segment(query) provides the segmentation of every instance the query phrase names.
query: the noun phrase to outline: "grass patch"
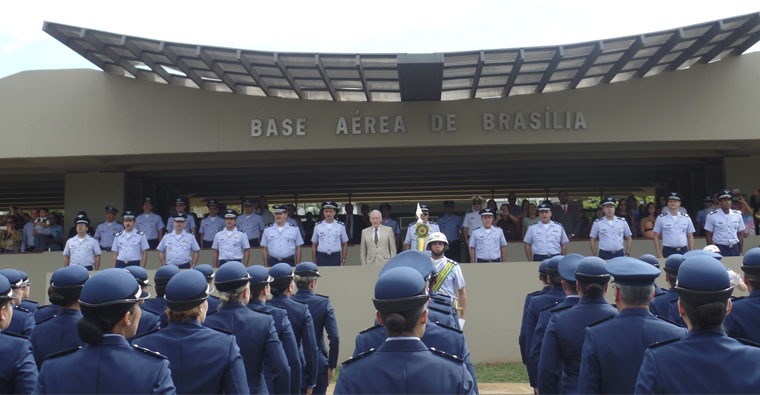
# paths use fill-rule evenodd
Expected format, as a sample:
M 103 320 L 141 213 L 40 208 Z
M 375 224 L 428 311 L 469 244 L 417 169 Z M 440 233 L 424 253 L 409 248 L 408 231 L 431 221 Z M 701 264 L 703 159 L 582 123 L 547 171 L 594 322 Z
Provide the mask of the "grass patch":
M 521 363 L 487 363 L 485 364 L 476 364 L 475 369 L 478 382 L 485 383 L 527 383 L 529 380 L 525 366 Z

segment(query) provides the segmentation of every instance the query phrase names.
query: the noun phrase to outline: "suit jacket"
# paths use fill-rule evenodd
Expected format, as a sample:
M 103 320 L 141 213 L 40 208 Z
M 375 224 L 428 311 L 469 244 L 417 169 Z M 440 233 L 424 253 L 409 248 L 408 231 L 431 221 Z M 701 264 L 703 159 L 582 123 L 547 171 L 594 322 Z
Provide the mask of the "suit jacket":
M 570 235 L 578 235 L 580 232 L 580 218 L 582 214 L 577 211 L 571 204 L 568 204 L 567 213 L 562 210 L 561 205 L 557 204 L 552 210 L 552 220 L 561 223 L 569 238 L 573 237 Z
M 360 251 L 362 265 L 383 265 L 396 255 L 396 244 L 392 228 L 381 224 L 378 229 L 378 241 L 377 246 L 374 241 L 373 229 L 372 225 L 362 231 Z
M 349 220 L 348 215 L 342 215 L 337 218 L 342 222 L 346 228 L 347 235 L 349 239 L 348 244 L 359 244 L 361 238 L 362 232 L 362 216 L 355 214 L 350 214 L 353 225 L 351 229 L 349 226 Z

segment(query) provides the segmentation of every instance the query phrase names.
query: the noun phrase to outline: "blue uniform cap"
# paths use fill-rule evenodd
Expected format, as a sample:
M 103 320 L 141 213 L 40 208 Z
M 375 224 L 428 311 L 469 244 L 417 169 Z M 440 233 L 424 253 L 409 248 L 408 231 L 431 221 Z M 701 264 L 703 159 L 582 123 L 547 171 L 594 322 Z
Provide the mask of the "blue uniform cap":
M 177 221 L 182 222 L 186 221 L 187 217 L 187 214 L 181 211 L 176 213 L 172 217 L 175 222 Z
M 105 212 L 110 213 L 116 214 L 119 211 L 114 207 L 109 205 L 105 207 Z
M 280 280 L 291 280 L 294 276 L 292 267 L 288 263 L 284 262 L 279 262 L 281 263 L 276 264 L 269 269 L 269 274 L 275 281 Z
M 387 203 L 383 203 L 379 205 L 379 207 L 381 210 L 385 208 L 388 208 L 386 209 L 391 210 L 392 207 L 391 204 Z
M 306 261 L 308 262 L 303 262 L 299 264 L 295 267 L 295 275 L 306 277 L 321 277 L 318 270 L 318 266 L 315 263 Z
M 660 268 L 660 264 L 658 258 L 651 254 L 644 254 L 638 259 L 645 262 L 659 269 Z
M 537 206 L 537 210 L 540 211 L 551 211 L 552 209 L 552 205 L 548 202 L 542 202 Z
M 261 265 L 255 265 L 245 268 L 251 277 L 249 281 L 252 285 L 257 284 L 265 284 L 270 283 L 274 280 L 269 274 L 267 268 Z
M 211 290 L 204 275 L 200 271 L 188 270 L 177 274 L 171 278 L 167 284 L 164 296 L 168 307 L 174 310 L 189 310 L 203 303 L 207 298 Z
M 733 290 L 728 273 L 724 265 L 716 259 L 706 255 L 689 257 L 685 259 L 679 268 L 678 275 L 678 280 L 675 288 L 681 298 L 694 303 L 705 303 L 715 301 L 726 301 L 730 296 Z
M 683 201 L 683 197 L 680 193 L 676 192 L 671 192 L 666 196 L 666 200 L 672 200 Z
M 5 276 L 0 276 L 0 300 L 4 303 L 11 299 L 16 298 L 12 288 L 10 283 Z
M 253 206 L 254 204 L 252 200 L 247 198 L 243 200 L 242 203 L 243 206 Z
M 493 209 L 489 208 L 485 208 L 481 210 L 480 210 L 479 214 L 481 215 L 479 216 L 494 216 L 495 214 Z
M 238 214 L 235 210 L 231 209 L 227 209 L 225 212 L 224 216 L 225 220 L 227 218 L 232 218 L 236 219 L 238 215 Z
M 329 208 L 337 210 L 338 206 L 338 205 L 336 202 L 332 201 L 324 201 L 321 205 L 322 209 Z
M 708 256 L 719 260 L 722 259 L 722 255 L 712 252 L 699 249 L 695 249 L 697 250 L 692 250 L 688 251 L 683 254 L 683 258 L 686 259 L 691 257 L 700 256 Z
M 446 207 L 451 206 L 451 207 L 455 206 L 455 202 L 451 200 L 447 200 L 443 202 L 443 206 Z
M 616 198 L 609 196 L 605 196 L 607 197 L 604 197 L 601 203 L 601 207 L 602 206 L 610 205 L 615 206 L 617 202 Z
M 75 217 L 75 225 L 82 223 L 89 225 L 90 223 L 90 219 L 86 216 L 88 215 L 80 214 Z
M 21 270 L 18 270 L 21 276 L 22 280 L 22 286 L 27 286 L 30 284 L 28 274 L 25 272 Z
M 558 271 L 561 278 L 568 282 L 576 282 L 576 278 L 575 274 L 579 261 L 584 258 L 581 254 L 569 254 L 561 258 L 558 263 Z
M 284 205 L 274 205 L 272 209 L 273 213 L 283 213 L 287 211 L 287 207 Z
M 655 280 L 660 274 L 660 270 L 649 263 L 638 259 L 627 257 L 619 257 L 610 260 L 606 265 L 606 269 L 609 274 L 614 277 L 615 283 L 627 286 L 649 286 L 653 285 Z
M 591 282 L 599 282 L 604 283 L 608 282 L 610 276 L 606 269 L 606 264 L 604 260 L 598 257 L 592 256 L 590 257 L 585 257 L 579 261 L 576 270 L 576 278 L 578 281 Z
M 139 301 L 142 294 L 141 288 L 131 273 L 126 270 L 119 268 L 110 268 L 99 272 L 94 275 L 84 284 L 80 297 L 80 304 L 87 307 L 93 308 L 111 306 L 116 304 L 135 303 Z
M 56 270 L 52 275 L 50 284 L 54 289 L 71 288 L 75 288 L 82 287 L 89 278 L 89 271 L 84 266 L 78 265 L 70 265 Z
M 8 280 L 11 285 L 13 289 L 17 289 L 23 285 L 23 279 L 21 274 L 18 270 L 14 269 L 0 269 L 0 275 L 4 276 Z
M 731 199 L 732 199 L 734 195 L 732 191 L 729 189 L 722 189 L 722 190 L 718 192 L 718 200 L 726 198 Z
M 666 258 L 665 266 L 663 270 L 668 274 L 672 275 L 677 276 L 679 268 L 684 259 L 684 256 L 680 254 L 672 254 Z
M 136 214 L 132 211 L 128 210 L 125 210 L 122 215 L 124 219 L 134 219 L 136 218 Z
M 218 207 L 218 202 L 215 200 L 212 199 L 207 201 L 207 207 Z
M 380 275 L 375 285 L 373 303 L 375 307 L 379 312 L 384 314 L 393 313 L 401 313 L 412 310 L 424 305 L 428 300 L 427 283 L 417 270 L 409 267 L 396 267 Z
M 246 268 L 241 262 L 235 261 L 227 261 L 224 265 L 217 269 L 214 281 L 217 289 L 224 292 L 232 291 L 248 283 L 250 276 L 246 270 Z
M 208 264 L 198 264 L 200 265 L 196 265 L 193 269 L 202 273 L 207 280 L 208 281 L 212 280 L 213 279 L 215 275 L 214 270 L 212 266 Z
M 171 278 L 175 275 L 181 271 L 177 266 L 173 265 L 164 265 L 157 269 L 154 275 L 154 281 L 156 285 L 165 285 L 169 280 Z
M 743 260 L 743 264 L 741 268 L 746 274 L 755 275 L 760 275 L 760 248 L 756 247 L 747 251 L 744 256 Z
M 420 208 L 421 211 L 425 212 L 429 212 L 430 210 L 428 205 L 426 204 L 419 204 Z
M 539 265 L 538 272 L 542 274 L 548 274 L 547 269 L 550 259 L 544 259 Z
M 710 195 L 705 195 L 703 199 L 703 202 L 712 202 L 712 196 Z
M 386 272 L 394 268 L 401 267 L 408 267 L 414 269 L 420 273 L 425 280 L 432 276 L 435 270 L 432 261 L 429 256 L 422 252 L 417 250 L 406 250 L 396 255 L 387 262 L 381 270 L 379 276 L 381 276 Z
M 186 203 L 184 199 L 182 198 L 176 198 L 175 201 L 175 205 L 186 205 Z
M 142 267 L 138 266 L 128 266 L 124 268 L 131 273 L 141 286 L 149 286 L 149 281 L 148 272 Z
M 143 202 L 143 203 L 147 203 L 146 202 L 151 204 L 152 206 L 153 204 L 153 202 L 152 198 L 148 197 L 144 197 Z
M 547 274 L 557 274 L 558 272 L 558 264 L 560 260 L 565 256 L 563 255 L 556 255 L 550 258 L 549 257 L 546 268 Z

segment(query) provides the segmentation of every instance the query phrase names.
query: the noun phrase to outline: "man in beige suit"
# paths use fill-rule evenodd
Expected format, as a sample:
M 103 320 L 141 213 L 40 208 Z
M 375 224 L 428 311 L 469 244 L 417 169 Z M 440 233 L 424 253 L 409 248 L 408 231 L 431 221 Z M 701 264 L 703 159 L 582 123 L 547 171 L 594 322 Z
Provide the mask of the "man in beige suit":
M 381 213 L 377 210 L 373 210 L 370 214 L 370 220 L 371 226 L 364 229 L 361 236 L 360 249 L 361 261 L 362 265 L 383 265 L 396 255 L 396 243 L 394 238 L 393 231 L 390 227 L 381 224 L 382 220 Z

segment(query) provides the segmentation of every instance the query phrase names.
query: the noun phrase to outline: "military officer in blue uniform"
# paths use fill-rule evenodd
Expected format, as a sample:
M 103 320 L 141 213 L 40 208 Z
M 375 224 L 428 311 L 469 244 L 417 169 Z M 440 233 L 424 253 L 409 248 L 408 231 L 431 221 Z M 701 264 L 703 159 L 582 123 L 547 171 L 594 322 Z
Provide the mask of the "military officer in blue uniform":
M 197 232 L 196 218 L 194 215 L 190 215 L 186 210 L 187 204 L 186 200 L 182 198 L 177 198 L 175 201 L 175 213 L 184 213 L 186 216 L 186 223 L 184 229 L 185 232 L 195 235 Z M 167 231 L 174 229 L 173 223 L 174 221 L 174 217 L 170 216 L 167 221 L 166 228 Z
M 63 250 L 64 262 L 64 266 L 75 265 L 82 265 L 90 271 L 95 270 L 100 270 L 101 250 L 98 242 L 87 233 L 90 221 L 86 215 L 82 214 L 78 214 L 75 218 L 76 236 L 72 237 L 68 239 Z
M 632 234 L 629 226 L 625 219 L 614 215 L 615 214 L 616 198 L 608 196 L 604 198 L 601 204 L 604 213 L 604 217 L 596 219 L 592 225 L 590 233 L 591 254 L 606 260 L 621 256 L 628 256 L 630 250 L 632 245 Z
M 404 241 L 404 250 L 414 249 L 420 251 L 426 251 L 426 240 L 429 235 L 436 232 L 441 232 L 438 226 L 435 222 L 429 221 L 429 207 L 423 203 L 419 205 L 421 212 L 418 222 L 411 223 L 407 229 L 406 235 Z
M 522 316 L 522 323 L 518 341 L 520 347 L 521 359 L 523 364 L 527 364 L 527 352 L 526 343 L 527 333 L 525 333 L 525 325 L 528 313 L 528 307 L 533 297 L 540 295 L 552 288 L 549 282 L 546 269 L 550 259 L 545 259 L 539 264 L 538 273 L 539 273 L 538 278 L 542 285 L 541 289 L 527 294 L 525 298 Z
M 317 382 L 319 354 L 313 318 L 309 310 L 308 305 L 295 301 L 291 297 L 295 292 L 293 269 L 289 264 L 282 262 L 272 266 L 269 270 L 269 274 L 273 279 L 270 288 L 273 297 L 267 304 L 287 310 L 288 317 L 291 322 L 296 339 L 302 354 L 303 375 L 301 381 L 301 392 L 310 395 Z
M 135 228 L 135 214 L 131 211 L 124 211 L 123 218 L 125 230 L 115 235 L 114 241 L 112 247 L 114 254 L 114 267 L 121 268 L 129 266 L 138 266 L 145 267 L 147 260 L 147 251 L 149 248 L 148 240 L 143 232 Z
M 35 321 L 32 313 L 28 310 L 20 306 L 21 298 L 21 287 L 23 279 L 21 274 L 17 269 L 0 269 L 0 275 L 5 277 L 9 282 L 14 292 L 13 304 L 14 312 L 9 324 L 5 329 L 6 331 L 28 337 L 30 336 L 35 325 Z
M 720 208 L 710 212 L 707 216 L 704 228 L 706 232 L 706 245 L 714 244 L 719 248 L 722 256 L 740 256 L 743 250 L 743 246 L 745 225 L 740 211 L 731 209 L 733 194 L 731 190 L 725 189 L 718 193 Z
M 643 261 L 649 264 L 658 269 L 661 269 L 659 259 L 655 256 L 651 254 L 644 254 L 639 257 L 639 260 Z M 667 293 L 667 289 L 662 288 L 655 284 L 655 292 L 654 297 L 657 297 Z
M 575 274 L 578 264 L 584 256 L 577 254 L 569 254 L 561 258 L 558 263 L 557 268 L 560 275 L 563 290 L 565 298 L 541 309 L 533 333 L 530 338 L 530 343 L 526 345 L 527 349 L 527 369 L 529 377 L 529 381 L 534 384 L 537 383 L 538 367 L 540 360 L 540 356 L 544 335 L 551 319 L 553 313 L 563 311 L 577 304 L 580 300 L 576 286 L 576 279 Z
M 391 204 L 386 202 L 379 205 L 379 209 L 381 213 L 382 219 L 381 224 L 390 227 L 392 230 L 397 244 L 397 248 L 400 249 L 401 238 L 401 229 L 399 225 L 398 221 L 391 217 L 391 212 L 392 208 Z
M 207 207 L 209 212 L 208 216 L 201 220 L 199 231 L 202 244 L 202 248 L 211 248 L 214 240 L 214 236 L 225 228 L 225 220 L 218 216 L 219 207 L 217 201 L 212 199 L 212 200 L 207 201 Z
M 224 216 L 225 228 L 221 231 L 215 234 L 213 242 L 211 247 L 214 251 L 213 256 L 213 260 L 216 266 L 219 267 L 229 261 L 237 261 L 247 265 L 250 257 L 250 246 L 246 234 L 241 232 L 236 228 L 237 212 L 231 209 L 226 209 Z
M 6 330 L 14 314 L 13 300 L 15 296 L 10 283 L 6 277 L 0 275 L 0 355 L 4 356 L 0 360 L 0 393 L 11 394 L 34 394 L 38 376 L 38 371 L 34 361 L 32 345 L 26 337 L 8 332 Z
M 348 236 L 344 224 L 335 220 L 338 204 L 332 201 L 326 201 L 322 203 L 322 213 L 324 217 L 323 221 L 318 222 L 315 226 L 312 238 L 312 260 L 316 263 L 322 266 L 343 266 L 347 258 L 347 254 Z
M 244 361 L 249 388 L 252 393 L 267 393 L 265 378 L 265 373 L 270 375 L 274 385 L 274 393 L 281 394 L 290 393 L 290 377 L 291 371 L 287 364 L 286 357 L 274 326 L 274 321 L 271 315 L 256 312 L 246 307 L 251 297 L 249 280 L 250 276 L 241 262 L 230 261 L 218 269 L 215 278 L 215 286 L 222 296 L 223 301 L 220 309 L 214 314 L 207 317 L 205 323 L 208 327 L 226 330 L 234 334 Z
M 113 244 L 113 241 L 116 234 L 124 230 L 123 224 L 115 220 L 115 216 L 118 211 L 114 206 L 105 206 L 105 221 L 98 224 L 95 231 L 94 238 L 99 241 L 99 243 L 101 250 L 110 251 Z
M 671 254 L 666 260 L 663 270 L 665 273 L 665 281 L 668 286 L 668 289 L 666 293 L 655 297 L 650 304 L 650 311 L 655 315 L 677 323 L 682 324 L 679 317 L 671 317 L 669 313 L 671 303 L 675 303 L 678 298 L 675 288 L 677 281 L 678 270 L 684 258 L 682 254 Z
M 559 222 L 551 221 L 552 209 L 552 205 L 548 202 L 543 202 L 538 207 L 538 212 L 540 217 L 540 221 L 530 226 L 525 233 L 524 240 L 524 248 L 528 261 L 541 262 L 556 255 L 565 255 L 567 252 L 567 246 L 569 240 L 563 226 Z
M 265 225 L 262 217 L 254 212 L 254 202 L 250 199 L 244 199 L 242 203 L 243 209 L 243 213 L 240 214 L 237 219 L 237 228 L 242 232 L 246 234 L 248 238 L 250 247 L 260 247 L 260 239 L 265 228 Z
M 281 342 L 291 370 L 291 375 L 290 388 L 295 389 L 301 389 L 301 378 L 303 374 L 303 368 L 298 343 L 296 340 L 292 325 L 290 321 L 286 310 L 266 304 L 271 295 L 270 284 L 273 280 L 269 273 L 267 268 L 261 265 L 253 265 L 246 268 L 251 277 L 250 282 L 252 296 L 247 306 L 251 309 L 258 312 L 269 314 L 273 317 L 276 331 Z M 274 393 L 274 384 L 268 375 L 266 382 L 270 393 Z M 297 391 L 293 390 L 290 393 L 294 393 Z
M 147 333 L 160 329 L 161 319 L 160 315 L 153 312 L 149 309 L 145 309 L 141 303 L 140 307 L 142 311 L 139 322 L 136 336 L 140 336 Z M 149 280 L 148 272 L 143 268 L 139 266 L 129 266 L 125 268 L 131 273 L 137 281 L 141 288 L 142 293 L 140 298 L 144 300 L 150 298 L 150 293 L 148 292 Z
M 143 213 L 138 216 L 131 214 L 133 221 L 133 226 L 140 232 L 144 234 L 150 248 L 155 249 L 163 236 L 165 229 L 161 216 L 153 212 L 154 206 L 153 200 L 149 197 L 145 197 L 142 204 Z
M 716 259 L 709 256 L 701 255 L 686 258 L 679 268 L 677 290 L 679 297 L 678 308 L 689 330 L 688 335 L 680 340 L 660 343 L 649 347 L 645 353 L 637 378 L 634 392 L 640 394 L 745 393 L 756 393 L 760 387 L 760 349 L 756 343 L 749 345 L 727 336 L 722 327 L 724 317 L 731 312 L 732 304 L 730 298 L 733 288 L 726 268 Z
M 760 343 L 760 248 L 756 247 L 747 251 L 743 259 L 743 265 L 741 268 L 745 275 L 743 281 L 747 285 L 749 292 L 749 296 L 734 299 L 731 313 L 727 315 L 724 321 L 724 326 L 728 335 L 735 338 L 740 338 Z
M 667 257 L 672 254 L 683 254 L 688 251 L 693 249 L 694 244 L 694 240 L 693 236 L 695 229 L 691 219 L 686 213 L 679 210 L 684 196 L 676 192 L 671 192 L 667 197 L 667 210 L 663 209 L 663 213 L 656 218 L 654 226 L 654 243 L 656 252 L 660 258 Z M 660 240 L 662 243 L 662 250 L 660 247 Z
M 139 305 L 141 293 L 140 286 L 129 272 L 123 269 L 110 268 L 97 273 L 86 282 L 81 292 L 80 301 L 83 317 L 77 325 L 80 338 L 87 343 L 86 347 L 65 351 L 50 356 L 42 363 L 37 391 L 42 394 L 49 393 L 73 394 L 96 393 L 171 394 L 176 392 L 171 376 L 168 359 L 158 353 L 129 344 L 125 338 L 135 336 L 141 312 Z
M 426 307 L 429 297 L 425 280 L 416 270 L 408 267 L 397 267 L 387 271 L 379 277 L 376 284 L 373 302 L 377 310 L 376 317 L 378 322 L 385 325 L 388 337 L 377 350 L 372 350 L 344 362 L 334 393 L 339 394 L 382 393 L 441 394 L 475 394 L 474 380 L 460 358 L 440 351 L 429 349 L 420 339 L 425 331 L 428 316 Z
M 645 262 L 631 258 L 624 257 L 612 259 L 607 265 L 607 271 L 614 277 L 615 295 L 615 303 L 620 313 L 613 318 L 590 324 L 585 331 L 579 380 L 579 394 L 628 394 L 633 393 L 638 372 L 645 351 L 649 345 L 659 342 L 683 338 L 686 334 L 686 329 L 656 317 L 647 309 L 653 296 L 654 281 L 660 274 L 660 270 Z
M 470 255 L 471 263 L 492 262 L 506 262 L 506 250 L 507 242 L 501 229 L 491 225 L 495 214 L 493 209 L 487 208 L 480 211 L 483 227 L 474 229 L 469 240 Z
M 478 195 L 471 197 L 472 210 L 464 215 L 462 226 L 462 234 L 464 238 L 465 245 L 469 248 L 471 235 L 474 230 L 483 227 L 482 217 L 480 213 L 482 206 L 482 197 Z
M 458 262 L 462 260 L 461 253 L 461 229 L 463 222 L 463 218 L 454 213 L 455 202 L 451 200 L 447 200 L 443 202 L 444 210 L 444 214 L 438 217 L 437 223 L 441 232 L 446 236 L 449 245 L 444 254 L 448 258 Z
M 214 280 L 215 274 L 214 270 L 212 266 L 208 264 L 201 264 L 193 267 L 193 269 L 202 273 L 206 279 L 208 285 L 210 289 L 210 293 L 214 291 Z M 221 303 L 220 297 L 210 294 L 209 295 L 206 301 L 208 305 L 206 315 L 214 314 L 218 309 L 218 307 Z
M 298 227 L 287 223 L 287 208 L 283 205 L 275 205 L 273 208 L 275 218 L 275 222 L 265 228 L 261 241 L 263 261 L 267 266 L 271 267 L 280 262 L 286 262 L 293 266 L 301 262 L 301 247 L 304 243 Z
M 339 338 L 338 327 L 335 313 L 328 297 L 315 293 L 320 275 L 317 264 L 310 262 L 303 262 L 295 267 L 295 280 L 298 291 L 292 296 L 293 300 L 306 304 L 313 319 L 317 345 L 319 350 L 317 383 L 313 391 L 313 395 L 324 395 L 328 384 L 331 382 L 337 362 L 339 353 Z M 329 344 L 329 349 L 326 345 L 324 338 L 326 334 Z
M 206 302 L 210 289 L 205 277 L 201 272 L 190 270 L 177 274 L 167 283 L 165 297 L 169 311 L 169 326 L 159 331 L 136 337 L 131 343 L 162 353 L 170 360 L 172 370 L 171 374 L 178 393 L 187 394 L 250 394 L 244 363 L 234 336 L 202 326 L 206 316 L 208 306 Z
M 578 385 L 582 348 L 584 340 L 584 329 L 590 324 L 597 321 L 617 314 L 617 310 L 612 306 L 608 304 L 604 297 L 610 277 L 605 267 L 605 261 L 597 257 L 585 257 L 578 262 L 575 274 L 580 301 L 575 305 L 562 311 L 555 311 L 552 315 L 544 336 L 540 354 L 537 377 L 539 393 L 544 394 L 563 394 L 578 393 Z
M 156 296 L 150 299 L 146 299 L 141 306 L 145 310 L 149 310 L 161 317 L 161 328 L 168 326 L 168 318 L 166 314 L 166 310 L 167 306 L 164 297 L 165 287 L 169 280 L 175 275 L 181 271 L 177 266 L 169 265 L 159 267 L 154 274 L 154 288 L 156 292 Z
M 194 236 L 184 231 L 186 225 L 187 215 L 181 211 L 173 215 L 173 231 L 165 235 L 162 239 L 157 248 L 161 265 L 174 265 L 182 269 L 189 269 L 195 266 L 199 258 L 200 247 L 197 242 Z
M 79 337 L 77 333 L 77 323 L 82 316 L 79 304 L 79 297 L 83 286 L 89 278 L 89 273 L 83 266 L 68 266 L 55 271 L 51 278 L 51 283 L 48 295 L 51 303 L 61 308 L 57 315 L 37 323 L 31 334 L 31 340 L 37 365 L 39 367 L 48 355 L 72 348 L 81 346 L 85 344 Z

